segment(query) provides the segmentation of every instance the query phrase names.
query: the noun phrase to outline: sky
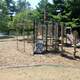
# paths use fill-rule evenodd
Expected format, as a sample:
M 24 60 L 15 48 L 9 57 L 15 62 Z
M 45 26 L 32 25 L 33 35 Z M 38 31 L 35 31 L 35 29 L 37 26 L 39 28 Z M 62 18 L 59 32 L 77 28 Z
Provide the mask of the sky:
M 29 1 L 31 5 L 32 8 L 35 9 L 37 5 L 40 1 L 41 0 L 27 0 L 25 1 Z M 52 2 L 52 0 L 47 0 L 50 2 Z M 18 0 L 14 0 L 16 1 Z
M 35 9 L 37 5 L 40 1 L 41 0 L 26 0 L 29 1 L 31 4 L 32 8 L 34 8 Z M 52 0 L 49 0 L 47 1 L 52 2 Z

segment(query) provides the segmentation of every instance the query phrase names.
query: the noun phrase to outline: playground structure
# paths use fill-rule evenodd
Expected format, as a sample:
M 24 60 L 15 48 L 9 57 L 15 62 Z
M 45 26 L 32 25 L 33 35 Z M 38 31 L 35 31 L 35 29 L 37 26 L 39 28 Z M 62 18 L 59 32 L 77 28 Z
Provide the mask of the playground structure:
M 76 56 L 77 48 L 80 48 L 80 41 L 78 37 L 79 37 L 79 35 L 77 31 L 76 30 L 72 30 L 72 28 L 70 27 L 66 27 L 65 30 L 66 41 L 66 45 L 70 45 L 70 46 L 74 47 L 74 56 Z
M 76 43 L 77 47 L 80 46 L 79 43 L 80 43 L 79 39 L 79 35 L 77 31 L 75 30 L 73 31 L 71 27 L 66 27 L 65 29 L 66 33 L 65 31 L 66 41 L 66 43 L 69 44 L 73 45 L 74 44 L 73 39 L 75 34 L 76 34 L 76 39 L 77 37 Z M 75 32 L 76 33 L 74 33 L 74 32 Z
M 38 51 L 37 50 L 41 50 L 42 49 L 42 51 L 40 52 L 41 53 L 41 52 L 49 52 L 49 51 L 60 52 L 60 51 L 63 52 L 63 46 L 62 45 L 64 45 L 62 44 L 63 43 L 62 41 L 63 41 L 62 39 L 63 39 L 63 34 L 61 34 L 61 42 L 62 42 L 61 44 L 61 46 L 59 46 L 59 28 L 57 23 L 54 23 L 52 21 L 50 22 L 50 21 L 48 21 L 42 24 L 40 22 L 37 24 L 37 23 L 35 23 L 35 27 L 34 30 L 36 31 L 34 32 L 34 45 L 35 47 L 34 47 L 34 53 L 38 53 Z M 61 29 L 61 31 L 63 33 L 63 29 Z M 40 44 L 40 42 L 43 42 Z M 62 46 L 62 47 L 61 46 Z M 61 48 L 61 49 L 60 49 Z M 35 51 L 36 50 L 36 51 Z
M 71 42 L 69 43 L 73 45 L 74 53 L 74 58 L 76 55 L 77 49 L 76 51 L 77 45 L 77 37 L 78 33 L 75 31 L 74 30 L 72 35 L 72 32 L 69 36 L 69 33 L 67 36 L 68 31 L 67 33 L 67 30 L 65 30 L 64 24 L 62 23 L 59 24 L 59 23 L 51 21 L 46 21 L 43 23 L 35 21 L 34 22 L 30 22 L 31 25 L 32 23 L 32 29 L 28 29 L 28 27 L 26 30 L 26 26 L 23 24 L 18 24 L 19 28 L 18 26 L 16 30 L 17 32 L 17 49 L 19 49 L 19 43 L 20 39 L 19 37 L 19 33 L 18 29 L 19 29 L 21 25 L 22 35 L 21 37 L 23 41 L 24 51 L 25 53 L 25 45 L 26 47 L 25 41 L 27 40 L 31 41 L 30 40 L 34 43 L 32 43 L 33 47 L 33 54 L 37 53 L 42 54 L 46 53 L 47 51 L 47 53 L 52 52 L 53 54 L 53 52 L 57 53 L 61 53 L 61 54 L 65 53 L 64 46 L 65 46 L 64 43 L 67 43 L 67 39 Z M 29 35 L 27 35 L 29 31 L 30 34 L 30 37 L 28 37 Z M 70 31 L 71 33 L 71 29 L 70 27 Z M 66 31 L 66 33 L 64 32 Z
M 18 25 L 17 30 L 16 28 L 17 34 L 17 50 L 19 47 L 19 40 L 21 40 L 21 38 L 24 40 L 23 43 L 24 47 L 24 51 L 25 53 L 25 38 L 26 40 L 25 36 L 26 38 L 25 30 L 26 32 L 30 31 L 32 34 L 31 33 L 31 38 L 33 42 L 33 52 L 35 53 L 39 53 L 36 51 L 36 47 L 38 49 L 40 48 L 36 46 L 39 41 L 42 41 L 42 44 L 40 45 L 44 45 L 42 47 L 43 49 L 40 53 L 52 51 L 59 52 L 63 50 L 61 46 L 63 45 L 59 46 L 59 31 L 58 33 L 59 29 L 58 24 L 56 23 L 54 23 L 51 21 L 48 22 L 48 21 L 44 23 L 38 22 L 38 23 L 35 21 L 32 26 L 33 26 L 33 29 L 30 30 L 25 28 L 25 25 L 24 25 L 20 23 Z M 22 36 L 24 36 L 20 38 L 19 36 L 21 36 L 19 33 L 21 32 L 19 32 L 21 28 L 22 32 L 21 33 L 22 35 Z M 61 41 L 63 38 L 62 39 L 63 35 L 62 33 Z M 27 35 L 27 40 L 29 38 Z M 63 33 L 63 30 L 61 32 Z M 62 49 L 59 49 L 60 48 Z
M 26 28 L 26 25 L 24 23 L 18 23 L 16 27 L 16 39 L 17 39 L 17 48 L 18 50 L 21 50 L 19 49 L 19 45 L 20 43 L 19 42 L 22 42 L 23 45 L 23 50 L 25 53 L 26 39 L 29 42 L 33 41 L 31 39 L 33 39 L 32 37 L 33 37 L 33 32 L 34 32 L 33 29 Z M 32 22 L 29 22 L 31 25 L 30 25 L 32 27 L 33 26 L 33 23 Z M 32 35 L 30 36 L 30 35 Z M 31 38 L 31 39 L 30 39 Z

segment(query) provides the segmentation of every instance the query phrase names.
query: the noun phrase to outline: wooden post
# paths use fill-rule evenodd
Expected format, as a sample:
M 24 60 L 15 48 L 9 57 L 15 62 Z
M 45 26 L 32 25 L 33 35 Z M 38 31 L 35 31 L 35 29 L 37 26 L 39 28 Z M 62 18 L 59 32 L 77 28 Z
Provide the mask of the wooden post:
M 63 55 L 63 50 L 64 38 L 64 29 L 63 22 L 61 22 L 61 50 Z
M 18 44 L 19 46 L 18 39 L 19 34 L 18 30 L 19 26 L 18 28 L 19 25 L 17 23 L 16 28 L 16 39 L 17 43 L 16 41 L 17 47 L 17 51 L 19 47 Z
M 59 44 L 58 39 L 59 41 L 58 32 L 59 34 L 58 30 L 59 26 L 57 22 L 56 25 L 56 49 L 59 50 Z
M 58 23 L 56 22 L 54 26 L 54 40 L 55 44 L 53 45 L 55 45 L 55 49 L 53 50 L 58 51 L 59 50 L 59 46 L 58 43 L 59 45 L 58 40 L 59 40 L 58 37 Z
M 16 28 L 16 34 L 17 32 L 16 36 L 17 46 L 17 50 L 18 48 L 18 30 Z
M 74 31 L 73 34 L 73 38 L 74 50 L 74 59 L 76 55 L 76 47 L 77 37 L 77 33 L 78 35 L 77 31 Z
M 48 49 L 48 39 L 47 41 L 48 33 L 48 22 L 46 22 L 46 52 Z
M 44 34 L 43 30 L 44 32 L 43 28 L 44 30 L 43 26 L 43 22 L 41 28 L 42 26 L 42 40 L 45 41 L 43 40 Z
M 65 42 L 67 45 L 67 36 L 66 27 L 65 30 L 65 38 L 66 38 Z
M 25 53 L 25 29 L 24 31 L 25 27 L 24 29 L 25 26 L 23 24 L 23 41 L 24 51 Z
M 35 43 L 35 28 L 36 30 L 35 25 L 35 19 L 33 22 L 33 53 L 34 55 Z
M 33 26 L 33 42 L 35 45 L 35 21 L 34 19 Z

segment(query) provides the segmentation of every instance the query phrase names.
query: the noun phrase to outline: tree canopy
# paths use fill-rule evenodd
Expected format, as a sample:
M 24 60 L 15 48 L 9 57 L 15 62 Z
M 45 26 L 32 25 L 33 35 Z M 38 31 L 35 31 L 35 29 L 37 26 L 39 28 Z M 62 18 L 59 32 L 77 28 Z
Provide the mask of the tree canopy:
M 80 0 L 53 0 L 53 2 L 51 3 L 48 2 L 48 0 L 40 0 L 40 1 L 37 6 L 36 9 L 32 9 L 31 6 L 31 5 L 28 1 L 24 0 L 19 0 L 16 2 L 13 0 L 1 0 L 0 3 L 0 11 L 3 11 L 1 12 L 0 13 L 0 31 L 4 31 L 10 29 L 8 28 L 12 28 L 12 25 L 14 28 L 14 24 L 15 25 L 19 22 L 23 22 L 23 21 L 28 24 L 28 23 L 26 22 L 31 21 L 35 19 L 39 20 L 44 21 L 45 17 L 46 17 L 47 20 L 50 20 L 62 22 L 66 23 L 68 26 L 72 26 L 73 27 L 77 25 L 80 25 Z M 13 17 L 13 21 L 10 20 L 9 12 L 14 12 L 17 14 Z

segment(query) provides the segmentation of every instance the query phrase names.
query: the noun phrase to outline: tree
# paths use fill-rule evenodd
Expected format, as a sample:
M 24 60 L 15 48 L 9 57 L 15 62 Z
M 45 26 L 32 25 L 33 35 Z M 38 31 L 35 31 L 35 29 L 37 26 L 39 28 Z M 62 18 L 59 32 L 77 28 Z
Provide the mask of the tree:
M 15 12 L 16 10 L 15 1 L 13 0 L 6 0 L 7 6 L 9 11 L 11 12 Z
M 53 0 L 53 3 L 56 4 L 64 3 L 64 0 Z
M 65 4 L 64 13 L 62 17 L 62 20 L 68 23 L 68 25 L 69 25 L 73 27 L 77 25 L 78 24 L 80 24 L 80 10 L 79 12 L 80 8 L 80 0 L 65 0 Z
M 25 0 L 18 0 L 17 5 L 17 11 L 19 12 L 23 11 L 27 9 L 30 9 L 31 4 L 27 1 Z
M 38 18 L 44 20 L 44 10 L 46 9 L 48 2 L 48 0 L 41 0 L 38 4 L 37 8 L 38 14 Z
M 0 8 L 2 11 L 2 13 L 0 15 L 0 31 L 7 31 L 8 29 L 8 19 L 9 21 L 8 12 L 7 5 L 5 1 L 3 0 L 1 0 L 0 4 Z
M 72 16 L 70 17 L 74 18 L 78 18 L 80 15 L 80 0 L 69 0 L 68 4 L 70 4 L 70 10 L 72 11 L 71 14 Z
M 53 4 L 49 3 L 48 0 L 41 0 L 38 5 L 37 10 L 39 14 L 38 13 L 39 18 L 43 19 L 44 17 L 44 9 L 46 13 L 45 13 L 48 21 L 49 20 L 53 20 L 51 19 L 56 20 L 55 18 L 59 19 L 57 18 L 61 17 L 56 15 L 58 14 L 57 10 L 60 10 L 61 14 L 64 10 L 64 1 L 62 0 L 53 0 Z

